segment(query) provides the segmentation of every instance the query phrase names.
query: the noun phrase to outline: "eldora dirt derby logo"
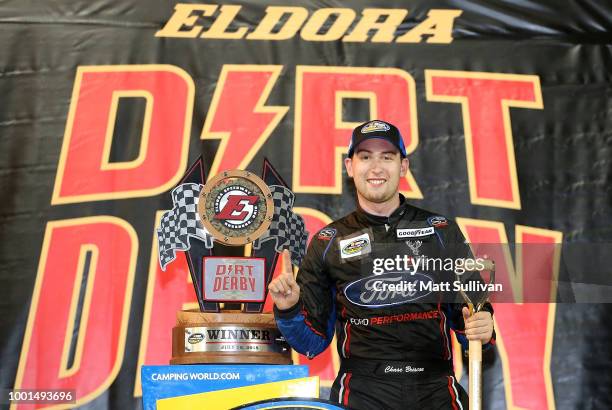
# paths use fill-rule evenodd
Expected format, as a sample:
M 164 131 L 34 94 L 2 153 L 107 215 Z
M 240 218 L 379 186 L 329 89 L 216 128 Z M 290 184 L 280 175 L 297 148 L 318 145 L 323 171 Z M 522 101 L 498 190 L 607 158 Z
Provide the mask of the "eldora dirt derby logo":
M 218 242 L 230 245 L 244 245 L 253 241 L 266 232 L 270 225 L 274 210 L 272 195 L 268 186 L 257 176 L 247 171 L 237 170 L 223 172 L 212 179 L 204 186 L 200 194 L 198 206 L 198 214 L 203 225 Z

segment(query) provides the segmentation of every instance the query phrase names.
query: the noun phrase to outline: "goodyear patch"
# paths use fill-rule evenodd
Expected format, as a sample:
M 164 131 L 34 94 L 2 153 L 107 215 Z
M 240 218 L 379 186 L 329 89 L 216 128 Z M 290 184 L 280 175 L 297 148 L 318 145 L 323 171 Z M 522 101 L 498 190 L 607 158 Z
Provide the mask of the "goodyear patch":
M 398 239 L 411 238 L 427 236 L 434 234 L 435 231 L 433 227 L 426 227 L 422 228 L 402 229 L 396 229 L 396 235 Z
M 337 232 L 335 228 L 324 228 L 318 233 L 317 238 L 317 239 L 322 240 L 326 240 L 328 241 L 334 238 Z
M 387 131 L 391 128 L 388 125 L 382 122 L 378 121 L 371 121 L 371 122 L 367 124 L 361 129 L 361 133 L 367 133 L 379 131 Z
M 432 216 L 427 219 L 428 222 L 430 226 L 432 226 L 436 228 L 440 228 L 448 226 L 448 221 L 445 217 L 441 216 Z
M 363 234 L 352 238 L 340 240 L 339 246 L 340 250 L 340 254 L 342 259 L 350 258 L 358 256 L 367 254 L 371 252 L 371 243 L 368 232 Z

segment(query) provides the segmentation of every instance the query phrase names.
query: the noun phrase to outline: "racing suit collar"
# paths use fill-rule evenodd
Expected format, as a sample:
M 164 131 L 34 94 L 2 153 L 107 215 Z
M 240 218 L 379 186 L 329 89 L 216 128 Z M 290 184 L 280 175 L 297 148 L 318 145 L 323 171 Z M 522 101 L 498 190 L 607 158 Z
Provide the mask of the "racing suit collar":
M 367 224 L 376 225 L 389 225 L 394 226 L 401 219 L 407 216 L 409 220 L 413 219 L 415 211 L 413 207 L 408 204 L 404 196 L 400 192 L 400 205 L 388 217 L 384 216 L 374 215 L 367 212 L 357 203 L 356 215 L 358 219 Z

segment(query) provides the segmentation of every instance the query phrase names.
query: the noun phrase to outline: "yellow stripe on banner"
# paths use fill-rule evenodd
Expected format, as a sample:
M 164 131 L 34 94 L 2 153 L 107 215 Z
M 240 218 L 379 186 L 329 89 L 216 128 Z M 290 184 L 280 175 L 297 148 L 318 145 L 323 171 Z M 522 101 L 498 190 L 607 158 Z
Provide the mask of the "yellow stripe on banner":
M 223 390 L 176 397 L 157 400 L 157 410 L 176 410 L 227 409 L 263 400 L 285 397 L 301 397 L 318 398 L 319 392 L 319 376 L 311 377 L 274 382 Z

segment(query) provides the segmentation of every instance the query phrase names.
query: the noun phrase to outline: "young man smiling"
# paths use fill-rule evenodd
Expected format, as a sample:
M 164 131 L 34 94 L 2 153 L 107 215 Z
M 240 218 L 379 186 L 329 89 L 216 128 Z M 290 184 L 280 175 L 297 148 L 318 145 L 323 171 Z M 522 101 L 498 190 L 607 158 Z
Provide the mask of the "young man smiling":
M 356 211 L 328 225 L 313 237 L 306 256 L 295 279 L 287 255 L 283 257 L 283 273 L 270 283 L 269 287 L 274 303 L 278 327 L 294 349 L 311 358 L 326 349 L 336 331 L 341 367 L 331 391 L 331 399 L 355 409 L 415 408 L 424 409 L 467 409 L 467 395 L 453 377 L 450 329 L 454 329 L 461 343 L 466 347 L 468 340 L 478 340 L 486 344 L 494 343 L 492 307 L 487 303 L 484 310 L 470 317 L 465 307 L 452 302 L 454 295 L 434 295 L 400 292 L 378 291 L 374 284 L 394 284 L 404 281 L 431 281 L 434 276 L 438 280 L 447 273 L 431 272 L 424 274 L 397 269 L 395 264 L 383 264 L 395 267 L 386 273 L 374 272 L 374 260 L 396 260 L 405 256 L 466 258 L 472 256 L 457 225 L 444 217 L 409 205 L 399 191 L 399 180 L 407 174 L 408 164 L 405 148 L 399 130 L 391 124 L 377 119 L 360 125 L 353 131 L 345 166 L 355 185 L 358 205 Z M 478 280 L 477 271 L 473 273 L 472 280 Z

